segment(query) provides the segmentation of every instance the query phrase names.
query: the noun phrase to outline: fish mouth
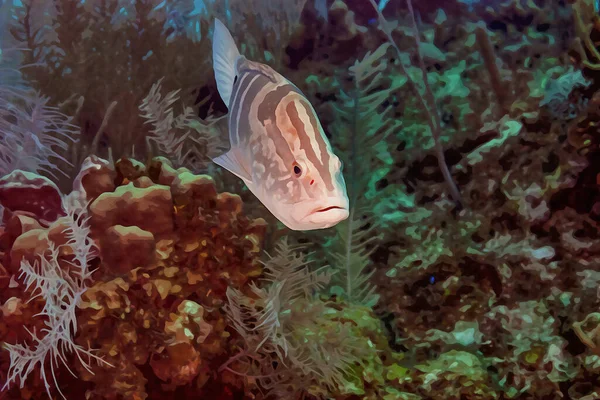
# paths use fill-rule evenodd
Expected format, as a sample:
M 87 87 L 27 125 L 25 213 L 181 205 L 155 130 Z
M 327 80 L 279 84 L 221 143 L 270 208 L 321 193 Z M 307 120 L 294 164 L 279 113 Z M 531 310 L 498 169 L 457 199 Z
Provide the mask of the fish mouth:
M 328 207 L 317 209 L 312 212 L 315 213 L 321 213 L 326 212 L 332 210 L 344 210 L 346 209 L 340 206 L 328 206 Z
M 316 208 L 313 208 L 311 212 L 306 215 L 302 220 L 311 229 L 321 229 L 328 228 L 349 217 L 349 213 L 347 205 L 343 203 L 339 203 L 331 205 L 323 204 Z

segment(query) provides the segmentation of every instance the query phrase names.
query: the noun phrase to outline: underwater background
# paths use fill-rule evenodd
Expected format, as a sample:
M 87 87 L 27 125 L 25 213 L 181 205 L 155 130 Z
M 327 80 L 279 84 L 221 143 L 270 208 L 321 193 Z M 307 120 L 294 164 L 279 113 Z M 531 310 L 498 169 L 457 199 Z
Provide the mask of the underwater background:
M 0 345 L 0 399 L 405 399 L 600 399 L 600 18 L 595 0 L 95 0 L 0 0 Z M 224 22 L 246 58 L 269 65 L 300 88 L 315 109 L 335 152 L 342 159 L 351 215 L 330 229 L 293 232 L 276 219 L 236 176 L 210 161 L 228 149 L 227 108 L 217 91 L 212 62 L 212 39 L 215 17 Z

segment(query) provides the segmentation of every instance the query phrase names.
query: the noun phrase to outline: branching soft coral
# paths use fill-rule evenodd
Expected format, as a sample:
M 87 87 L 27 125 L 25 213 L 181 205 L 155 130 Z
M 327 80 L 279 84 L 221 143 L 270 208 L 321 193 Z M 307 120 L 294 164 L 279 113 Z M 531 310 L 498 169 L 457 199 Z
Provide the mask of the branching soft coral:
M 72 144 L 77 141 L 78 128 L 71 123 L 71 119 L 56 108 L 49 105 L 49 99 L 36 94 L 22 92 L 15 89 L 0 87 L 0 175 L 5 175 L 16 169 L 48 174 L 56 178 L 56 173 L 67 174 L 57 166 L 60 162 L 70 165 L 64 155 Z
M 298 322 L 288 320 L 292 306 L 295 301 L 312 299 L 315 290 L 323 287 L 330 279 L 329 275 L 309 271 L 304 257 L 293 255 L 291 246 L 285 240 L 279 243 L 277 250 L 277 255 L 265 263 L 265 279 L 270 285 L 263 289 L 252 283 L 251 288 L 254 296 L 258 297 L 258 301 L 254 301 L 237 290 L 230 287 L 227 291 L 227 296 L 229 301 L 228 312 L 234 328 L 242 335 L 252 351 L 265 351 L 265 355 L 274 352 L 282 360 L 289 356 L 290 345 L 288 331 L 291 325 Z
M 369 52 L 361 61 L 357 61 L 349 70 L 355 85 L 351 93 L 342 92 L 343 105 L 335 110 L 337 118 L 333 126 L 334 134 L 334 145 L 341 150 L 340 155 L 347 167 L 345 175 L 350 202 L 350 214 L 348 219 L 336 226 L 336 236 L 330 239 L 327 245 L 332 249 L 327 253 L 332 257 L 331 264 L 340 271 L 335 282 L 350 302 L 373 305 L 378 301 L 373 288 L 368 282 L 372 273 L 365 273 L 370 261 L 369 256 L 374 250 L 374 245 L 378 237 L 375 233 L 381 221 L 373 214 L 374 204 L 382 200 L 379 192 L 372 197 L 365 196 L 371 184 L 372 171 L 378 171 L 375 175 L 381 180 L 391 168 L 375 156 L 364 152 L 368 149 L 376 150 L 381 145 L 385 146 L 387 137 L 395 133 L 399 126 L 399 122 L 389 117 L 390 108 L 383 105 L 398 86 L 394 83 L 384 90 L 386 83 L 382 73 L 387 67 L 386 51 L 390 45 L 381 45 L 374 53 Z
M 95 245 L 89 237 L 90 228 L 87 223 L 88 219 L 84 209 L 75 207 L 71 202 L 64 202 L 67 214 L 64 220 L 66 227 L 65 233 L 67 241 L 65 245 L 57 245 L 50 241 L 48 245 L 48 251 L 32 264 L 27 260 L 21 261 L 20 276 L 24 283 L 27 291 L 31 290 L 33 296 L 29 302 L 39 297 L 44 300 L 43 310 L 36 315 L 45 319 L 45 328 L 39 332 L 29 331 L 34 344 L 4 344 L 10 355 L 10 367 L 7 380 L 3 388 L 5 389 L 18 379 L 22 388 L 27 378 L 34 369 L 38 368 L 50 398 L 52 382 L 63 398 L 63 394 L 58 386 L 55 370 L 61 363 L 73 374 L 67 363 L 67 354 L 74 353 L 83 366 L 91 373 L 90 367 L 92 359 L 100 363 L 106 363 L 91 351 L 75 343 L 74 338 L 77 332 L 76 310 L 82 295 L 86 290 L 92 271 L 89 270 L 89 263 L 95 256 Z M 69 267 L 59 264 L 60 252 L 68 246 L 72 261 L 64 261 Z M 51 377 L 46 374 L 45 363 L 50 360 Z
M 175 117 L 172 106 L 178 101 L 180 90 L 172 91 L 161 97 L 161 85 L 163 77 L 158 82 L 154 84 L 140 106 L 141 116 L 153 126 L 148 139 L 156 143 L 162 153 L 166 154 L 173 161 L 180 166 L 193 164 L 197 167 L 204 169 L 212 156 L 215 156 L 219 149 L 219 141 L 217 125 L 219 119 L 211 119 L 205 122 L 196 117 L 195 112 L 191 107 L 184 107 L 183 112 Z
M 19 11 L 19 18 L 13 22 L 12 36 L 27 50 L 23 62 L 35 66 L 24 71 L 26 79 L 45 96 L 52 96 L 53 103 L 66 113 L 75 114 L 82 129 L 82 142 L 73 151 L 80 160 L 96 147 L 100 155 L 111 149 L 115 158 L 132 153 L 134 145 L 138 152 L 144 149 L 147 130 L 143 126 L 144 120 L 139 116 L 138 107 L 154 82 L 165 76 L 163 86 L 184 88 L 181 95 L 184 102 L 195 107 L 201 86 L 206 84 L 204 67 L 208 66 L 206 55 L 210 44 L 207 40 L 198 41 L 182 32 L 175 32 L 166 25 L 167 15 L 151 1 L 120 2 L 116 0 L 101 2 L 83 2 L 75 0 L 61 0 L 54 2 L 44 17 L 51 16 L 51 23 L 44 25 L 43 35 L 39 32 L 40 18 L 38 11 L 41 1 L 27 0 Z M 208 36 L 208 21 L 195 17 L 191 22 L 203 38 Z M 90 146 L 96 136 L 95 146 Z
M 70 165 L 65 156 L 74 143 L 78 141 L 79 128 L 72 123 L 72 118 L 64 114 L 57 108 L 50 105 L 50 99 L 31 89 L 25 82 L 23 78 L 23 71 L 36 65 L 27 62 L 31 59 L 30 52 L 18 47 L 0 47 L 0 175 L 5 175 L 16 169 L 20 169 L 30 172 L 37 172 L 57 178 L 57 173 L 68 177 L 66 170 Z M 0 44 L 7 42 L 6 38 Z M 18 65 L 20 60 L 22 64 Z
M 346 311 L 332 303 L 327 303 L 315 297 L 315 291 L 321 290 L 331 278 L 327 273 L 309 270 L 303 255 L 294 254 L 294 250 L 285 240 L 277 246 L 277 254 L 265 263 L 265 287 L 252 286 L 252 294 L 248 295 L 229 287 L 227 294 L 229 301 L 227 311 L 234 327 L 244 340 L 245 349 L 222 366 L 220 370 L 257 379 L 261 387 L 279 398 L 289 398 L 290 394 L 309 393 L 316 396 L 333 392 L 345 392 L 357 375 L 356 368 L 364 363 L 375 349 L 368 345 L 368 337 L 363 336 L 357 323 L 343 316 Z
M 18 63 L 21 58 L 28 59 L 27 52 L 20 48 L 12 47 L 0 47 L 0 176 L 6 175 L 16 169 L 20 169 L 30 172 L 44 173 L 55 178 L 57 173 L 68 175 L 64 170 L 69 164 L 64 157 L 69 147 L 78 140 L 78 128 L 72 124 L 72 119 L 54 107 L 50 106 L 50 99 L 32 90 L 24 81 L 22 75 L 23 70 L 33 66 L 25 61 L 20 67 Z M 4 44 L 8 40 L 1 40 L 0 45 Z

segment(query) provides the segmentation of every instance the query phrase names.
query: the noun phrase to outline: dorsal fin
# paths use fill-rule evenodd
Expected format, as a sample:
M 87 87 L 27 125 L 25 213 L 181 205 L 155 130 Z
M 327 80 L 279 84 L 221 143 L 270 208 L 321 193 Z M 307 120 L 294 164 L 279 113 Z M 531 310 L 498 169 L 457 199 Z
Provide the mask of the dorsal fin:
M 247 59 L 243 56 L 237 57 L 236 66 L 236 70 L 240 76 L 243 72 L 252 71 L 257 72 L 265 76 L 271 81 L 275 83 L 284 78 L 269 66 L 265 64 L 253 61 Z
M 219 19 L 215 19 L 215 25 L 213 37 L 213 66 L 218 90 L 220 95 L 224 102 L 229 108 L 229 104 L 234 82 L 236 75 L 236 62 L 240 54 L 235 42 L 227 28 Z

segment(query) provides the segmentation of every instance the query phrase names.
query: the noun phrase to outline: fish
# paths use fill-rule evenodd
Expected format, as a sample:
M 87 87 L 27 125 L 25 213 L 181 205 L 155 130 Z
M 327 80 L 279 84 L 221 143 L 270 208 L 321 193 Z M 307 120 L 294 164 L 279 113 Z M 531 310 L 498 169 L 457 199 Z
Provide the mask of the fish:
M 225 153 L 212 159 L 213 162 L 237 176 L 271 213 L 289 229 L 297 231 L 305 231 L 330 228 L 349 217 L 349 202 L 340 159 L 334 152 L 312 105 L 299 88 L 268 65 L 250 60 L 241 55 L 230 32 L 219 19 L 215 19 L 212 48 L 213 66 L 218 92 L 228 109 L 227 122 L 229 134 L 230 149 Z

